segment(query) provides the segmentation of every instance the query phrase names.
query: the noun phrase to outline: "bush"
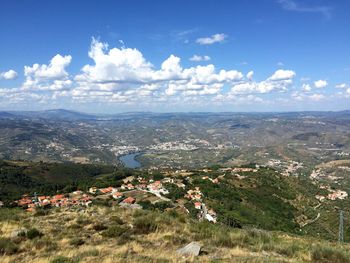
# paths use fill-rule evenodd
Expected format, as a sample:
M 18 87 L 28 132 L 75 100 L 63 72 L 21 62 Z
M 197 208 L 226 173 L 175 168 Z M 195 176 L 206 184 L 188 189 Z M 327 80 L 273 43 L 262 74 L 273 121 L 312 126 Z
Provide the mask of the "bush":
M 102 232 L 102 236 L 110 238 L 113 238 L 121 236 L 123 233 L 127 231 L 127 230 L 119 226 L 112 226 L 110 227 L 106 230 Z
M 49 214 L 49 210 L 44 208 L 36 208 L 34 216 L 45 216 Z
M 33 229 L 28 230 L 26 234 L 26 237 L 29 239 L 33 239 L 37 237 L 39 237 L 39 238 L 43 236 L 42 232 L 41 232 L 35 228 L 31 228 Z
M 4 207 L 0 209 L 0 221 L 11 221 L 9 220 L 19 221 L 20 219 L 20 215 L 23 211 L 22 209 L 16 208 L 6 208 Z
M 134 232 L 137 234 L 147 234 L 156 231 L 158 227 L 155 221 L 155 219 L 152 215 L 148 215 L 148 216 L 136 218 L 134 221 L 133 225 L 134 227 Z
M 96 223 L 98 224 L 93 225 L 93 228 L 94 230 L 99 232 L 100 231 L 106 230 L 108 228 L 106 226 L 101 223 Z
M 18 246 L 11 241 L 10 239 L 4 238 L 0 238 L 0 255 L 7 254 L 13 254 L 17 252 L 18 250 Z
M 119 225 L 123 225 L 124 223 L 124 221 L 118 216 L 114 215 L 110 217 L 110 221 L 112 221 L 112 222 L 117 224 Z
M 87 225 L 91 223 L 91 222 L 92 221 L 87 218 L 83 216 L 79 216 L 76 221 L 77 224 L 82 225 Z
M 71 259 L 67 257 L 63 256 L 59 256 L 55 257 L 52 261 L 51 259 L 51 263 L 71 263 L 75 262 Z
M 44 249 L 48 252 L 56 250 L 58 247 L 56 242 L 52 241 L 51 240 L 47 238 L 42 238 L 44 239 L 37 239 L 34 241 L 34 245 L 36 249 Z
M 77 247 L 82 245 L 86 242 L 82 239 L 80 238 L 74 238 L 70 240 L 69 243 L 71 245 Z
M 347 253 L 336 248 L 317 246 L 319 247 L 314 248 L 311 256 L 312 262 L 323 263 L 349 263 L 350 261 L 350 254 Z

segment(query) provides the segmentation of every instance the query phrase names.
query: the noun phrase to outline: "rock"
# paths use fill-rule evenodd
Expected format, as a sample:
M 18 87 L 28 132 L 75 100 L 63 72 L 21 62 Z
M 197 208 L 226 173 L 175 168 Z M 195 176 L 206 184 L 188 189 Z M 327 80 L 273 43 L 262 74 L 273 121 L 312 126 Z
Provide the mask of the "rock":
M 23 234 L 23 233 L 25 234 L 27 233 L 27 229 L 23 228 L 19 228 L 21 229 L 14 230 L 11 234 L 11 236 L 10 234 L 11 238 L 14 238 L 19 236 Z
M 201 245 L 199 243 L 195 242 L 192 242 L 190 243 L 184 247 L 177 250 L 177 253 L 181 255 L 188 256 L 198 256 L 200 253 L 201 249 Z

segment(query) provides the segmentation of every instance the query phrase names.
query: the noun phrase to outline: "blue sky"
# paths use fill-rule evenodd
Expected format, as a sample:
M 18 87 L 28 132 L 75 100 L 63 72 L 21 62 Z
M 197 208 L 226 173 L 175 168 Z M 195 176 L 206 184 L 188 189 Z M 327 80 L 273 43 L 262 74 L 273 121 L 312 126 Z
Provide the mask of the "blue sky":
M 207 1 L 203 0 L 171 1 L 146 0 L 132 1 L 37 1 L 9 1 L 3 0 L 0 9 L 0 110 L 33 110 L 61 108 L 92 112 L 155 111 L 163 112 L 176 111 L 269 111 L 336 110 L 350 109 L 350 1 L 301 0 Z

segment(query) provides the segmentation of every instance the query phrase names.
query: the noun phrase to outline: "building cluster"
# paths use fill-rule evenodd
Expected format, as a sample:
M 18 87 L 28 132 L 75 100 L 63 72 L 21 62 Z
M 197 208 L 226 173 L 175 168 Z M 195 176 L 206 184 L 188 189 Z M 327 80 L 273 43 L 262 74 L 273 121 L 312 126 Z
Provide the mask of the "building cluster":
M 215 179 L 208 177 L 210 176 L 203 176 L 202 179 L 204 180 L 208 180 L 215 184 L 218 184 L 219 183 L 219 179 L 217 178 L 213 178 Z
M 343 200 L 348 197 L 348 193 L 346 191 L 340 190 L 329 190 L 330 192 L 329 194 L 324 196 L 325 195 L 317 195 L 314 197 L 320 201 L 323 201 L 327 199 L 334 201 L 334 200 L 338 199 Z
M 80 191 L 76 191 L 68 195 L 60 194 L 52 196 L 36 196 L 32 197 L 25 195 L 15 203 L 19 206 L 29 211 L 33 211 L 39 207 L 45 208 L 50 207 L 61 207 L 84 206 L 88 206 L 92 204 L 92 198 L 91 196 Z
M 186 151 L 190 151 L 198 149 L 195 145 L 183 142 L 178 141 L 175 141 L 171 142 L 167 142 L 161 143 L 154 145 L 152 145 L 148 148 L 152 150 L 171 151 L 181 150 Z
M 198 216 L 200 219 L 204 219 L 214 223 L 216 223 L 217 219 L 217 217 L 215 211 L 212 209 L 207 210 L 207 208 L 205 204 L 202 199 L 203 194 L 201 192 L 199 187 L 196 187 L 193 189 L 188 190 L 186 195 L 185 196 L 185 197 L 193 202 L 194 206 L 195 209 L 199 210 Z

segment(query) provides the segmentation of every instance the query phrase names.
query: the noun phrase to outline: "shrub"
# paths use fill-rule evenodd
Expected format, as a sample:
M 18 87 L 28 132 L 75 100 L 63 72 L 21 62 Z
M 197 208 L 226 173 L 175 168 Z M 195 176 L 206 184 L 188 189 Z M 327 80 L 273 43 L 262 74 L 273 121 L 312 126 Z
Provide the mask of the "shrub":
M 0 255 L 7 254 L 13 254 L 17 252 L 18 250 L 18 246 L 11 241 L 10 239 L 4 238 L 0 238 Z
M 122 235 L 122 234 L 127 230 L 119 226 L 112 226 L 110 227 L 106 230 L 102 232 L 102 236 L 110 238 L 118 237 Z
M 75 262 L 71 259 L 67 257 L 63 256 L 59 256 L 55 257 L 52 261 L 51 259 L 51 263 L 71 263 Z
M 86 242 L 82 239 L 80 238 L 72 238 L 69 242 L 70 245 L 77 247 L 82 245 Z
M 119 225 L 123 225 L 124 223 L 124 221 L 118 216 L 114 215 L 110 217 L 110 221 L 112 221 L 112 222 L 117 224 Z
M 156 231 L 158 227 L 153 216 L 149 215 L 150 216 L 140 217 L 139 217 L 135 219 L 133 224 L 134 228 L 134 232 L 137 234 L 147 234 Z
M 83 216 L 79 216 L 76 220 L 76 223 L 80 225 L 87 225 L 91 223 L 91 221 L 87 218 Z
M 57 243 L 47 238 L 42 238 L 44 239 L 37 239 L 34 241 L 34 245 L 36 249 L 41 249 L 45 248 L 45 252 L 46 250 L 47 252 L 56 250 L 58 246 L 57 247 Z
M 268 232 L 263 230 L 252 228 L 253 229 L 248 229 L 246 230 L 242 240 L 244 244 L 245 243 L 251 245 L 261 245 L 270 243 L 273 239 L 272 235 Z
M 49 214 L 49 210 L 48 209 L 40 208 L 36 208 L 34 216 L 45 216 Z
M 99 232 L 100 231 L 106 230 L 108 228 L 106 226 L 101 223 L 96 223 L 98 224 L 93 225 L 93 228 L 94 230 Z
M 323 263 L 349 263 L 350 261 L 350 255 L 344 251 L 342 251 L 336 248 L 317 246 L 319 247 L 314 248 L 311 255 L 312 261 L 312 262 Z
M 283 255 L 290 257 L 294 257 L 298 252 L 302 250 L 301 246 L 293 242 L 292 244 L 288 244 L 280 246 L 277 247 L 276 252 Z
M 23 211 L 18 208 L 5 208 L 5 207 L 0 209 L 0 221 L 11 221 L 9 220 L 19 221 L 20 219 L 20 213 L 23 212 Z
M 26 237 L 29 239 L 34 239 L 34 238 L 43 236 L 42 232 L 41 232 L 37 229 L 35 228 L 31 228 L 33 229 L 28 230 L 26 234 Z

